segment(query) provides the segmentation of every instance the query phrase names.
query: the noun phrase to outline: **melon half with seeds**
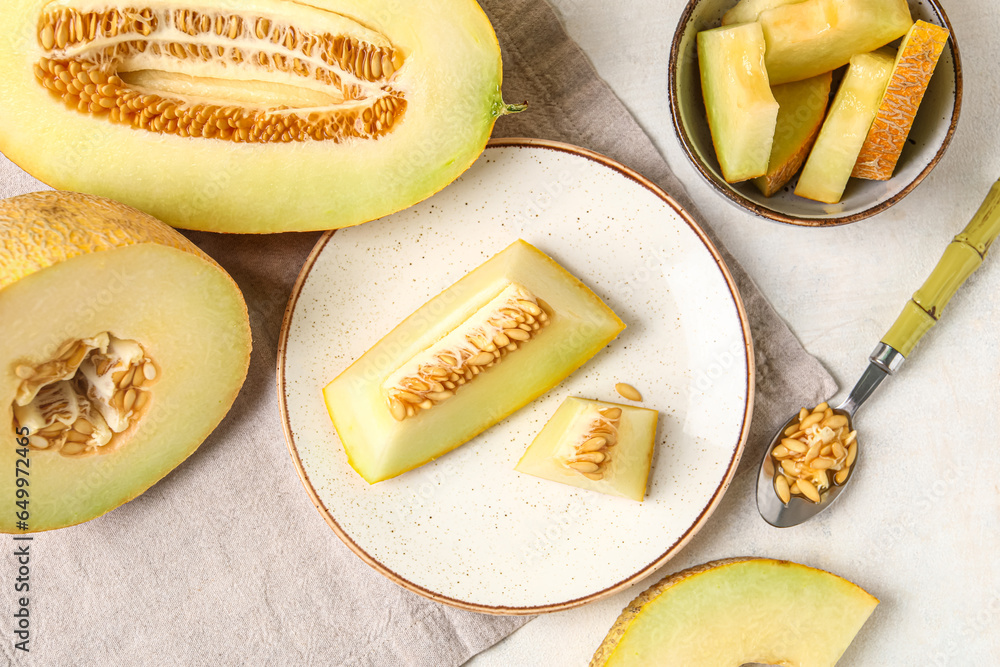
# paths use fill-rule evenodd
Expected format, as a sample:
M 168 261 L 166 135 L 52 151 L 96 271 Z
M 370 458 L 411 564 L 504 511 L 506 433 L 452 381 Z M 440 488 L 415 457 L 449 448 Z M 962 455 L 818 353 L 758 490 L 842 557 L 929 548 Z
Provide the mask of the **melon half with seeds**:
M 29 173 L 55 187 L 105 196 L 129 204 L 177 227 L 223 232 L 272 232 L 339 228 L 378 218 L 423 200 L 458 177 L 480 154 L 498 117 L 516 109 L 501 102 L 501 55 L 490 21 L 474 0 L 425 0 L 419 3 L 384 0 L 256 0 L 247 3 L 224 0 L 7 0 L 0 17 L 0 150 Z
M 247 310 L 237 284 L 210 258 L 170 227 L 133 209 L 105 199 L 73 193 L 42 192 L 0 201 L 0 376 L 0 462 L 9 473 L 0 477 L 0 497 L 22 502 L 27 526 L 17 524 L 14 510 L 0 514 L 0 532 L 42 531 L 77 524 L 99 516 L 138 496 L 192 454 L 228 412 L 247 374 L 251 344 Z M 15 464 L 26 468 L 27 476 L 14 476 Z
M 394 477 L 453 450 L 549 390 L 601 350 L 625 328 L 624 323 L 587 286 L 546 255 L 525 241 L 517 241 L 415 311 L 323 389 L 326 405 L 351 466 L 370 484 Z
M 658 414 L 655 410 L 570 397 L 562 404 L 528 448 L 516 467 L 519 472 L 572 486 L 639 501 L 644 498 L 655 444 Z

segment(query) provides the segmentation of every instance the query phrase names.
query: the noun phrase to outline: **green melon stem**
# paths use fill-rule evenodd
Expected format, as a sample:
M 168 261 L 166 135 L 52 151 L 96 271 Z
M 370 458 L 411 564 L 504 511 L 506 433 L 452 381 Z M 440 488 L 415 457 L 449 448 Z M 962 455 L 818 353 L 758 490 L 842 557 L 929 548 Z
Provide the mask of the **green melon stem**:
M 520 104 L 507 104 L 500 100 L 494 107 L 494 116 L 499 117 L 523 112 L 529 107 L 527 102 Z

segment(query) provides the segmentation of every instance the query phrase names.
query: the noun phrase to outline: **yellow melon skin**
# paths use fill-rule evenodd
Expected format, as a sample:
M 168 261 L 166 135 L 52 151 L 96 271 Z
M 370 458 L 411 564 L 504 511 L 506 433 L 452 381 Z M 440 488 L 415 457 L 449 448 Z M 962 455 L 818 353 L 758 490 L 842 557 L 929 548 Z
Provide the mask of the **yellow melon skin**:
M 736 558 L 708 563 L 666 577 L 633 600 L 624 610 L 593 657 L 589 667 L 739 667 L 750 662 L 791 667 L 834 667 L 880 601 L 855 585 L 832 574 L 791 562 L 754 558 Z
M 240 390 L 248 369 L 251 341 L 247 309 L 238 287 L 218 265 L 177 232 L 149 216 L 112 201 L 77 193 L 41 192 L 0 201 L 0 334 L 6 343 L 0 349 L 0 464 L 13 471 L 18 456 L 12 408 L 19 379 L 15 372 L 18 365 L 36 366 L 52 358 L 62 343 L 109 332 L 118 338 L 137 341 L 159 367 L 158 378 L 149 388 L 149 407 L 113 451 L 75 458 L 48 451 L 30 450 L 29 518 L 27 531 L 16 526 L 13 512 L 0 516 L 0 531 L 12 533 L 44 531 L 73 525 L 95 518 L 138 496 L 191 455 L 225 416 Z M 14 474 L 0 477 L 0 498 L 15 499 Z
M 919 20 L 911 29 L 901 44 L 892 75 L 873 124 L 851 176 L 873 180 L 889 180 L 892 176 L 911 130 L 920 106 L 939 60 L 950 36 L 947 29 Z

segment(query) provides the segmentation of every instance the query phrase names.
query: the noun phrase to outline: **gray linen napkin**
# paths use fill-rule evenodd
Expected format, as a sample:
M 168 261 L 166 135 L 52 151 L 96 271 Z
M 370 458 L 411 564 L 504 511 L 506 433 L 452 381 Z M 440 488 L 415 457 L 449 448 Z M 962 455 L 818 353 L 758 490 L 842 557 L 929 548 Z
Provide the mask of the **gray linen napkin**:
M 38 536 L 32 544 L 32 653 L 15 654 L 9 641 L 0 642 L 0 652 L 10 663 L 49 665 L 395 665 L 434 666 L 457 665 L 502 639 L 528 619 L 483 616 L 439 605 L 396 586 L 365 565 L 339 541 L 312 506 L 295 473 L 286 450 L 278 416 L 274 369 L 282 314 L 296 274 L 319 234 L 254 237 L 189 233 L 190 237 L 224 266 L 244 290 L 251 316 L 255 344 L 249 378 L 230 415 L 195 455 L 147 493 L 106 516 L 84 525 Z M 530 112 L 499 121 L 498 136 L 534 136 L 578 144 L 612 156 L 660 184 L 705 224 L 654 147 L 561 26 L 552 9 L 540 0 L 489 0 L 484 3 L 504 48 L 507 100 L 531 102 Z M 834 393 L 833 379 L 801 347 L 743 271 L 723 250 L 743 294 L 752 322 L 759 368 L 754 433 L 758 438 L 797 407 Z M 45 188 L 5 160 L 0 160 L 0 194 L 4 197 Z M 4 615 L 4 636 L 13 636 L 10 613 Z M 5 572 L 15 572 L 14 557 L 7 553 Z M 759 452 L 750 449 L 744 466 L 751 467 Z

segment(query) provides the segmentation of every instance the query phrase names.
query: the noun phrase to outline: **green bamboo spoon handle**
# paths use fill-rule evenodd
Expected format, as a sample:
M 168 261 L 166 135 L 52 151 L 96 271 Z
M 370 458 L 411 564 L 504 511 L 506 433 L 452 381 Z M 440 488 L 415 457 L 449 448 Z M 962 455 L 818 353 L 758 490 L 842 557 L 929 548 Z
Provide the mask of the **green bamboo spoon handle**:
M 991 245 L 1000 233 L 1000 180 L 991 189 L 981 207 L 963 232 L 957 235 L 928 279 L 907 304 L 896 322 L 881 341 L 898 352 L 904 357 L 908 357 L 921 339 L 939 320 L 944 309 L 957 291 L 981 265 Z

